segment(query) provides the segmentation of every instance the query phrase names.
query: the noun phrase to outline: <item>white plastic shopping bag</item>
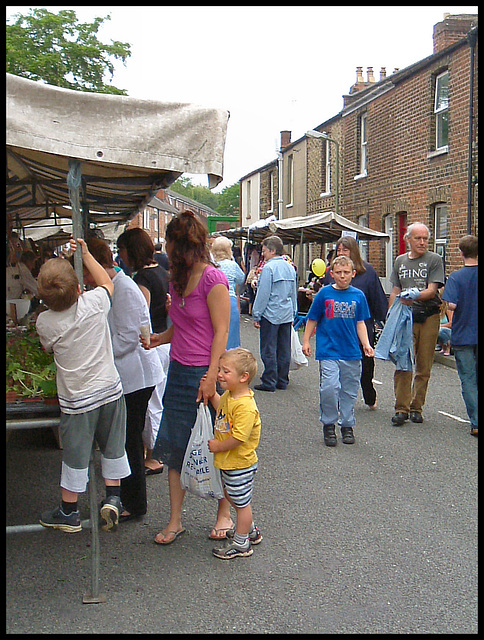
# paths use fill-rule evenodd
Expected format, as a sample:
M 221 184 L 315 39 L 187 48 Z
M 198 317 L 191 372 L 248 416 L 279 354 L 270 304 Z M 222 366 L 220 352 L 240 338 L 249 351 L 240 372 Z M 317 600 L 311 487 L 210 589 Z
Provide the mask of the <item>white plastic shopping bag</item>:
M 298 370 L 304 366 L 308 366 L 308 361 L 302 350 L 302 347 L 296 330 L 292 326 L 291 331 L 291 355 L 290 370 Z
M 185 454 L 181 471 L 180 480 L 182 488 L 197 496 L 204 498 L 215 498 L 219 499 L 224 497 L 224 493 L 219 469 L 215 468 L 213 462 L 214 454 L 209 451 L 208 440 L 213 438 L 213 428 L 211 416 L 208 406 L 201 402 L 198 407 L 196 420 L 192 430 Z

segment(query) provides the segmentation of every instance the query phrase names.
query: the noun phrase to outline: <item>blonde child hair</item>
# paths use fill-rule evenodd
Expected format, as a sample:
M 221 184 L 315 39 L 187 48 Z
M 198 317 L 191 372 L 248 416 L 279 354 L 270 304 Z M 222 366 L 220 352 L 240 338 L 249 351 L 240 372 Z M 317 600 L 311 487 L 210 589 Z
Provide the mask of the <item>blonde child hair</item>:
M 220 360 L 229 360 L 234 363 L 237 372 L 241 377 L 244 373 L 248 373 L 249 377 L 246 384 L 250 384 L 257 372 L 257 363 L 256 359 L 250 351 L 241 347 L 231 349 L 227 350 L 221 356 Z
M 37 278 L 39 295 L 43 302 L 53 311 L 63 311 L 69 308 L 77 301 L 79 294 L 79 281 L 70 261 L 62 258 L 52 258 L 43 264 L 40 270 Z
M 339 255 L 332 260 L 331 264 L 330 269 L 333 270 L 335 266 L 339 264 L 343 266 L 350 266 L 352 270 L 355 270 L 354 262 L 353 261 L 350 257 L 343 255 Z

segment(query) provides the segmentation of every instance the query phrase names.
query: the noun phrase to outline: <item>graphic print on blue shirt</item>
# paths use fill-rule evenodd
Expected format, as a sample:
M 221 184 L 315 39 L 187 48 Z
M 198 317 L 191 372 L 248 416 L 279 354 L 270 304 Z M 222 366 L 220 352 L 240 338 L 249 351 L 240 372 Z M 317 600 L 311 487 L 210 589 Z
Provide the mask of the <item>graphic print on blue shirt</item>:
M 357 304 L 355 300 L 354 300 L 349 303 L 346 301 L 338 301 L 329 299 L 331 300 L 326 300 L 326 316 L 328 319 L 339 318 L 356 318 L 356 310 Z
M 330 285 L 322 288 L 315 297 L 306 318 L 318 321 L 316 333 L 316 348 L 315 359 L 320 360 L 329 359 L 356 360 L 361 359 L 361 351 L 356 329 L 357 322 L 370 317 L 370 313 L 365 295 L 358 289 L 351 286 L 344 290 L 339 290 Z

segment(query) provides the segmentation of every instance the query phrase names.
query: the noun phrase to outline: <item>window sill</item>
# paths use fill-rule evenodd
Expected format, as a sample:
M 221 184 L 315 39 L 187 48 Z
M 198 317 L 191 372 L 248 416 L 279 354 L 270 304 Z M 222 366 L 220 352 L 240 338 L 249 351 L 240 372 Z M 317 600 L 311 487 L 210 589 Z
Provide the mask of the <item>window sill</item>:
M 364 172 L 358 175 L 354 176 L 354 179 L 355 181 L 361 179 L 368 176 L 367 171 L 364 171 Z
M 293 207 L 293 203 L 290 203 L 286 205 L 286 208 L 291 208 Z
M 333 193 L 331 192 L 323 192 L 320 194 L 320 198 L 324 198 L 328 197 L 333 196 Z
M 449 149 L 448 145 L 439 149 L 428 153 L 427 155 L 427 159 L 431 159 L 431 158 L 440 156 L 448 153 Z

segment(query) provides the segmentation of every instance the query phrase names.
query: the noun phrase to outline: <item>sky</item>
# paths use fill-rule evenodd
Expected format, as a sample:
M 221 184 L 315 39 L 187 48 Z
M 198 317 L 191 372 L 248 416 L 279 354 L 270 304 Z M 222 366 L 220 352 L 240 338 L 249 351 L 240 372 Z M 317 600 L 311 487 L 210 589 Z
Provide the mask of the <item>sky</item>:
M 444 14 L 478 13 L 478 6 L 162 6 L 72 6 L 29 5 L 5 7 L 7 20 L 15 13 L 27 14 L 29 9 L 42 7 L 54 13 L 62 9 L 75 10 L 79 22 L 89 22 L 95 17 L 112 16 L 98 31 L 98 38 L 105 43 L 115 40 L 131 43 L 131 55 L 125 64 L 116 64 L 113 85 L 127 90 L 130 97 L 171 102 L 185 102 L 226 109 L 230 112 L 224 158 L 224 180 L 215 188 L 216 193 L 237 182 L 245 175 L 276 159 L 282 130 L 290 130 L 294 141 L 340 112 L 343 106 L 343 97 L 356 81 L 356 66 L 363 66 L 365 80 L 367 67 L 373 67 L 375 81 L 379 80 L 381 67 L 385 67 L 388 77 L 395 68 L 402 69 L 433 53 L 433 25 L 443 20 Z M 196 184 L 208 185 L 207 176 L 185 174 Z

